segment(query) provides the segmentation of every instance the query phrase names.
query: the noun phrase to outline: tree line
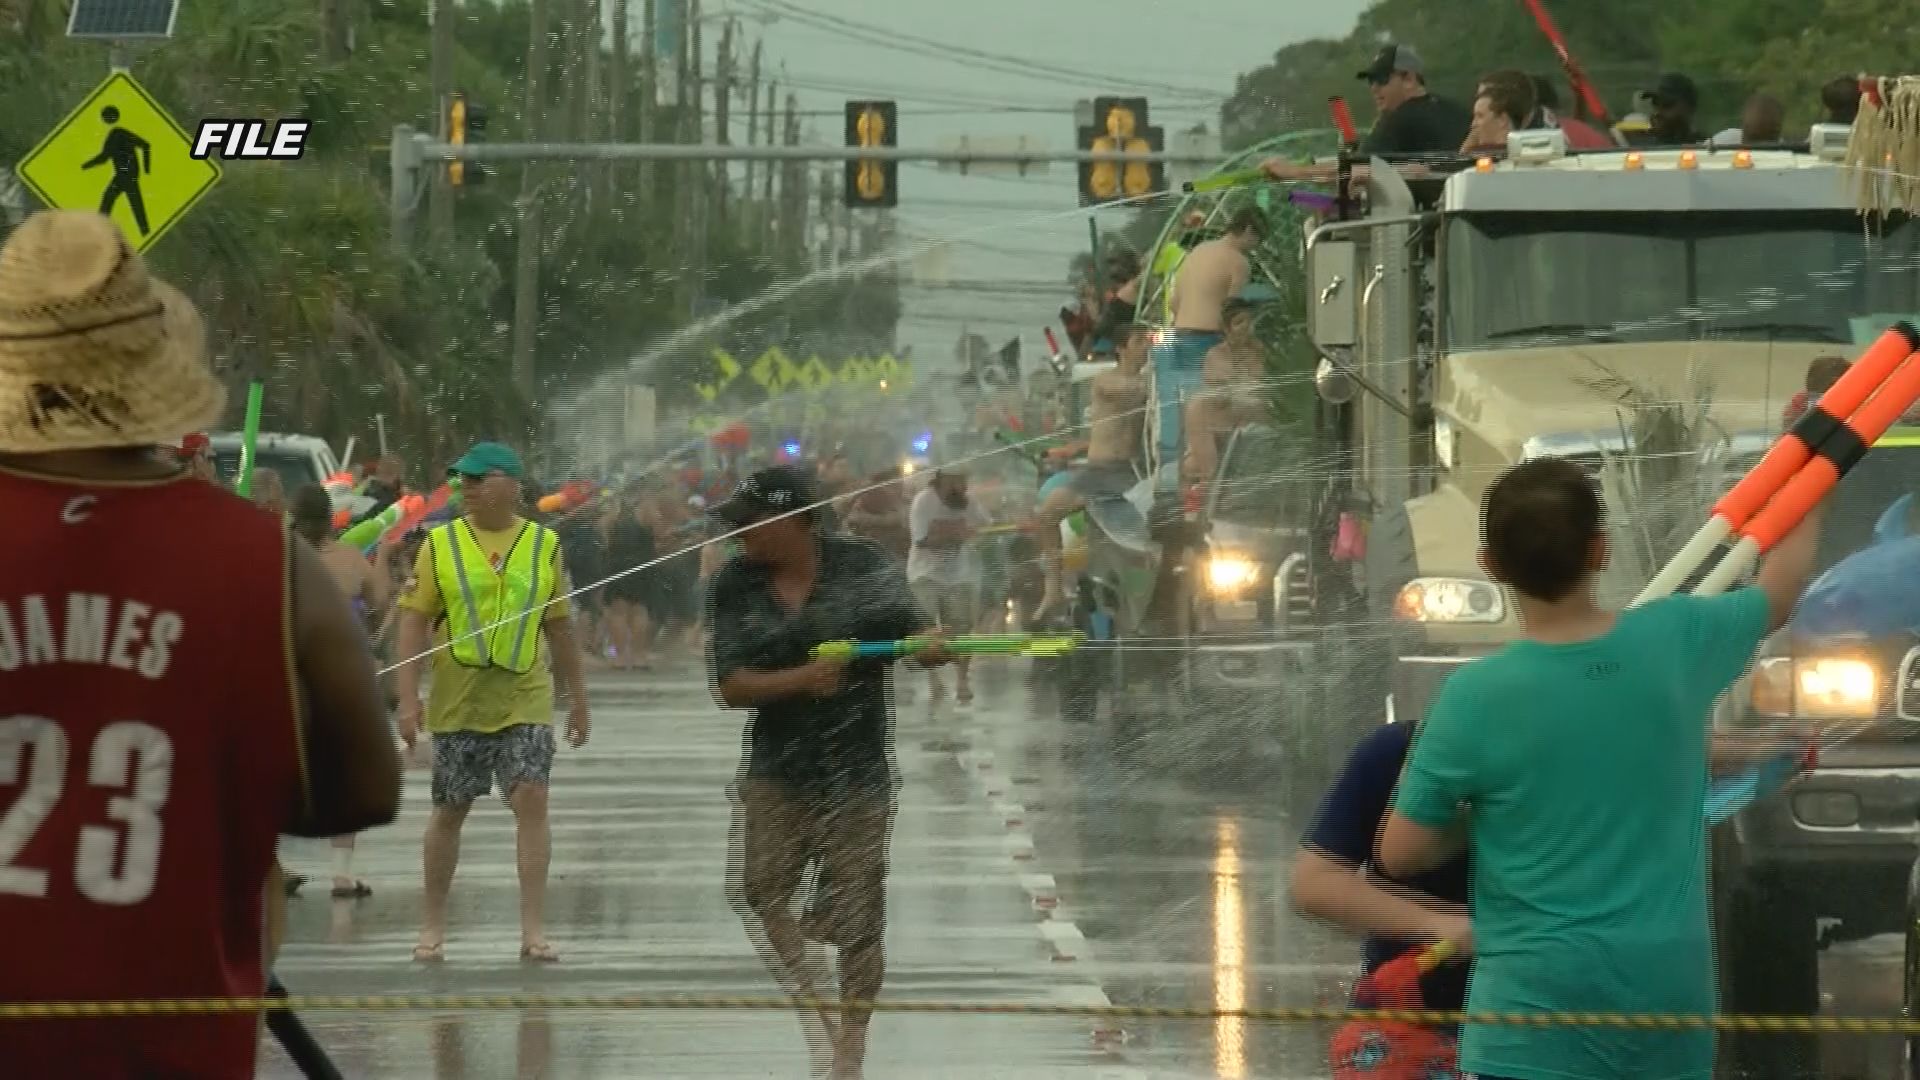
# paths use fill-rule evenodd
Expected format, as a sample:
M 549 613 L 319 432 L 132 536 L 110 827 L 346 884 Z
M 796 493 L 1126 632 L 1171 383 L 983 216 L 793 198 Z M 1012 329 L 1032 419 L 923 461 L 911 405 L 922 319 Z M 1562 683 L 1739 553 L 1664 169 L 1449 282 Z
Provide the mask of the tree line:
M 451 193 L 445 221 L 431 222 L 423 203 L 415 235 L 395 243 L 389 225 L 388 146 L 394 124 L 436 130 L 429 0 L 227 0 L 183 4 L 173 39 L 129 51 L 130 70 L 189 130 L 200 117 L 303 118 L 313 122 L 307 157 L 296 163 L 228 162 L 222 184 L 148 253 L 155 270 L 192 295 L 207 318 L 216 362 L 235 387 L 256 376 L 268 381 L 265 427 L 371 444 L 378 415 L 394 443 L 423 464 L 443 460 L 476 437 L 526 438 L 538 430 L 541 406 L 619 367 L 686 323 L 804 273 L 824 258 L 808 224 L 817 177 L 789 166 L 502 164 Z M 684 47 L 672 70 L 629 42 L 653 31 L 653 0 L 512 0 L 452 6 L 451 86 L 489 111 L 489 141 L 708 141 L 748 111 L 757 142 L 799 141 L 794 101 L 758 70 L 733 24 L 692 19 L 690 38 L 711 27 L 726 43 Z M 689 401 L 716 345 L 744 352 L 776 344 L 802 354 L 818 341 L 879 352 L 890 348 L 898 310 L 897 283 L 884 269 L 804 288 L 664 357 L 646 374 L 666 404 Z M 4 0 L 0 11 L 0 160 L 9 170 L 107 73 L 106 49 L 64 36 L 69 0 Z M 875 228 L 839 241 L 853 252 L 885 241 Z M 534 374 L 530 385 L 515 382 L 516 345 Z M 531 56 L 543 60 L 532 92 L 527 79 Z M 515 310 L 533 312 L 516 343 Z

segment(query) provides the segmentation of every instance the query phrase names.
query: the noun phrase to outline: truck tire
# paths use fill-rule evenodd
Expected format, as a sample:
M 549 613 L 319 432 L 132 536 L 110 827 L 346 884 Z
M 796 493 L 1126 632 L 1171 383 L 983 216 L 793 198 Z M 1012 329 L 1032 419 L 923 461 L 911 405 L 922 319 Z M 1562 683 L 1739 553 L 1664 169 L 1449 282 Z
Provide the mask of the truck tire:
M 1723 1011 L 1730 1014 L 1812 1016 L 1820 1011 L 1818 924 L 1813 899 L 1803 883 L 1778 874 L 1756 872 L 1717 887 L 1715 941 L 1719 963 Z M 1717 1075 L 1755 1080 L 1797 1080 L 1818 1075 L 1819 1049 L 1816 1037 L 1802 1034 L 1730 1032 L 1723 1038 Z

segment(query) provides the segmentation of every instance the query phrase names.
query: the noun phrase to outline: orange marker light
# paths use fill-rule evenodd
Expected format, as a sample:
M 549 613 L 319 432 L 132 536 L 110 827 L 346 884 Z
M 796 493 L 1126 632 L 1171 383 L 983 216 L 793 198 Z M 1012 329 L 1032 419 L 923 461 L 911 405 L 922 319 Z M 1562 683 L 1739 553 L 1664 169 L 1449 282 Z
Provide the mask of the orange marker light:
M 1696 152 L 1692 150 L 1684 150 L 1680 155 L 1678 163 L 1679 168 L 1683 170 L 1692 170 L 1697 168 L 1698 162 L 1698 156 Z
M 1644 169 L 1644 155 L 1638 151 L 1631 151 L 1624 158 L 1624 168 L 1629 171 L 1636 171 Z
M 1478 173 L 1488 173 L 1492 172 L 1494 163 L 1492 158 L 1483 156 L 1476 161 L 1475 168 Z
M 1733 157 L 1733 167 L 1737 169 L 1751 169 L 1754 163 L 1752 153 L 1744 149 L 1736 152 Z

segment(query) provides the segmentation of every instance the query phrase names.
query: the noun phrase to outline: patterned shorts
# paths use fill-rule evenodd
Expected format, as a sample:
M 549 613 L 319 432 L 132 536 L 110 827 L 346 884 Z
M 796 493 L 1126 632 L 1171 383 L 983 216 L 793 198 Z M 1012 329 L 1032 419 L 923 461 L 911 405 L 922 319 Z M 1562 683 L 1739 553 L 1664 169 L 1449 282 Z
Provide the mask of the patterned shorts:
M 489 734 L 460 731 L 433 735 L 432 803 L 439 806 L 468 804 L 497 788 L 504 799 L 518 782 L 547 786 L 556 750 L 552 724 L 517 724 Z

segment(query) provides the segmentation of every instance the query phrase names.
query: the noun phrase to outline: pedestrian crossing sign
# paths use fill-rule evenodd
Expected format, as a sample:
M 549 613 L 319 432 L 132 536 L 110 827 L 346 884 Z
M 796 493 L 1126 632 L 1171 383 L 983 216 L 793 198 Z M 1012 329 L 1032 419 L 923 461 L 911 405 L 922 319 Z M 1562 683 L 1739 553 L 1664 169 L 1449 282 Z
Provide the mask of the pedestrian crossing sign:
M 50 208 L 100 211 L 118 224 L 135 250 L 146 251 L 218 184 L 223 172 L 215 158 L 194 159 L 190 135 L 128 73 L 116 71 L 97 87 L 18 164 L 17 173 L 26 186 Z
M 802 385 L 806 390 L 821 390 L 833 382 L 833 374 L 819 358 L 816 356 L 809 359 L 801 369 Z

